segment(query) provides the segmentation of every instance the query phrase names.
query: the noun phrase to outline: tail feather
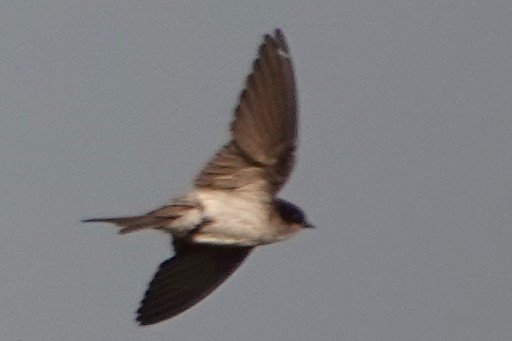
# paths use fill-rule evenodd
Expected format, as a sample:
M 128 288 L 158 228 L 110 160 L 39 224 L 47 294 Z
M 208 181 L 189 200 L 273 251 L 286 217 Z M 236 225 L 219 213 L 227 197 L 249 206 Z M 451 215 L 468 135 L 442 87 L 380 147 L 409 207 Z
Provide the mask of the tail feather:
M 123 228 L 119 232 L 120 234 L 124 234 L 142 229 L 149 228 L 157 229 L 177 218 L 177 216 L 172 216 L 162 217 L 147 215 L 143 215 L 139 216 L 120 217 L 110 218 L 96 218 L 84 220 L 81 221 L 86 223 L 93 222 L 104 222 L 113 224 Z
M 195 206 L 182 204 L 174 204 L 170 205 L 167 205 L 143 215 L 122 217 L 96 218 L 81 220 L 86 223 L 93 222 L 104 222 L 113 224 L 123 228 L 119 230 L 119 234 L 124 234 L 139 230 L 148 228 L 155 229 L 160 229 L 171 224 L 175 220 L 181 217 L 185 210 L 193 209 Z

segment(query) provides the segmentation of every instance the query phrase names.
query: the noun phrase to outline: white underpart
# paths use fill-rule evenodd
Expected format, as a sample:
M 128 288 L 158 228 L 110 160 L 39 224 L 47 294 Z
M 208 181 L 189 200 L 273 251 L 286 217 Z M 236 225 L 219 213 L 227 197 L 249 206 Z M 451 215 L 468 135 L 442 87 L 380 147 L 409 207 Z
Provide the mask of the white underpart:
M 201 243 L 229 245 L 241 245 L 250 246 L 262 244 L 271 241 L 266 241 L 270 236 L 272 230 L 269 224 L 269 217 L 268 206 L 264 203 L 255 194 L 251 195 L 248 191 L 245 196 L 239 192 L 204 190 L 198 190 L 195 194 L 197 199 L 203 207 L 204 218 L 212 221 L 199 230 L 199 233 L 194 235 L 194 241 Z

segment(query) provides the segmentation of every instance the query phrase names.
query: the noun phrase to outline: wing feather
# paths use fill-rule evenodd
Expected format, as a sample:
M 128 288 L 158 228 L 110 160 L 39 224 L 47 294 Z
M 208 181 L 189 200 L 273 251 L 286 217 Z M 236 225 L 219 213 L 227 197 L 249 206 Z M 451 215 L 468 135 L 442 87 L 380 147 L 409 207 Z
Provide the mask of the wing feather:
M 150 325 L 173 317 L 193 306 L 207 296 L 231 275 L 241 264 L 253 248 L 247 247 L 236 247 L 216 246 L 175 242 L 175 256 L 163 262 L 150 283 L 140 307 L 137 312 L 137 319 L 141 325 Z
M 297 120 L 297 105 L 295 83 L 290 53 L 283 34 L 280 30 L 276 30 L 274 35 L 266 35 L 259 49 L 258 56 L 253 64 L 252 71 L 246 81 L 246 86 L 242 93 L 231 125 L 232 141 L 222 148 L 200 173 L 195 182 L 196 187 L 229 188 L 235 189 L 247 184 L 243 181 L 255 181 L 247 175 L 257 176 L 267 183 L 266 190 L 272 195 L 278 192 L 285 183 L 291 172 L 294 164 L 298 125 Z

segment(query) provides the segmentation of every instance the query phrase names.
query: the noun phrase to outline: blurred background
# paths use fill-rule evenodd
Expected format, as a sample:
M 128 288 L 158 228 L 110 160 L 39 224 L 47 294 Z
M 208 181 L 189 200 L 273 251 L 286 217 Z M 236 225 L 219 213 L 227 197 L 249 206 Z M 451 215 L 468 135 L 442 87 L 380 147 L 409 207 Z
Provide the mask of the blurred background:
M 435 340 L 510 340 L 512 336 L 512 111 L 512 1 L 280 1 L 148 1 L 52 1 L 5 1 L 0 4 L 0 332 L 4 340 Z M 172 254 L 167 236 L 153 231 L 119 237 L 111 226 L 80 224 L 81 218 L 142 213 L 188 190 L 197 171 L 228 138 L 228 123 L 262 37 L 276 27 L 285 30 L 295 65 L 301 108 L 300 156 L 293 176 L 281 195 L 304 208 L 318 229 L 304 232 L 290 241 L 259 248 L 227 282 L 203 302 L 173 320 L 142 329 L 134 323 L 135 310 L 158 264 Z

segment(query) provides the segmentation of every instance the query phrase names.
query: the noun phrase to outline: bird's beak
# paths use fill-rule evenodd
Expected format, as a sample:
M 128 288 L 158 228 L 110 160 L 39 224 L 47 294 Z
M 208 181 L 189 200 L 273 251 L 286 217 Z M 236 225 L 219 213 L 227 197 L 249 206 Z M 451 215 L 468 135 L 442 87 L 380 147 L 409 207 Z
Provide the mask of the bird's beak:
M 304 224 L 304 228 L 315 228 L 317 227 L 308 222 L 305 226 Z

